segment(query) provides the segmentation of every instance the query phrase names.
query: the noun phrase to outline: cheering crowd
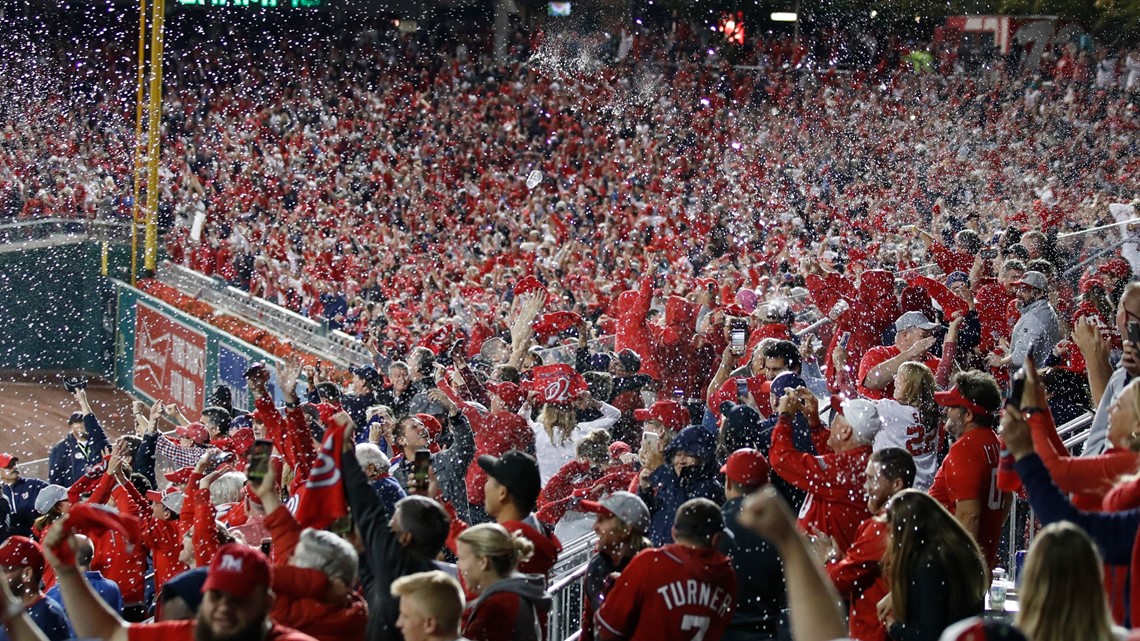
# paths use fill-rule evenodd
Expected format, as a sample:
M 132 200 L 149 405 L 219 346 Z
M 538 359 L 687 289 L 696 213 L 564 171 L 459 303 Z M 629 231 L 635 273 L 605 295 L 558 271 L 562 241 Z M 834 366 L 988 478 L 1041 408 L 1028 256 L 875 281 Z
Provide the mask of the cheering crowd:
M 1140 474 L 1140 289 L 1120 229 L 1062 238 L 1059 233 L 1112 222 L 1106 204 L 1136 197 L 1136 87 L 1127 68 L 1110 79 L 1075 72 L 1091 54 L 1064 50 L 1037 69 L 1002 69 L 984 79 L 958 73 L 950 50 L 923 74 L 895 47 L 850 74 L 805 72 L 807 52 L 778 39 L 752 41 L 752 69 L 734 69 L 705 51 L 703 36 L 679 26 L 659 43 L 635 36 L 614 64 L 582 69 L 538 34 L 513 40 L 512 65 L 496 68 L 463 47 L 427 54 L 416 40 L 360 41 L 313 56 L 280 47 L 252 69 L 239 60 L 253 45 L 237 42 L 221 57 L 206 43 L 171 62 L 162 172 L 169 258 L 355 335 L 373 350 L 374 362 L 341 373 L 284 362 L 274 374 L 285 405 L 276 406 L 267 364 L 246 372 L 254 409 L 234 408 L 228 388 L 216 388 L 198 417 L 161 403 L 134 406 L 136 432 L 110 442 L 80 387 L 66 437 L 51 450 L 49 479 L 25 478 L 15 457 L 0 454 L 4 639 L 30 639 L 548 640 L 552 571 L 566 542 L 592 528 L 598 540 L 584 576 L 580 639 L 753 640 L 1124 639 L 1135 622 Z M 62 137 L 50 129 L 51 100 L 5 131 L 2 206 L 21 215 L 121 215 L 123 177 L 90 111 L 76 119 L 92 136 Z M 1010 566 L 1003 528 L 1016 495 L 1029 501 L 1041 527 L 1021 569 Z M 1070 454 L 1056 427 L 1094 411 L 1083 451 Z M 983 619 L 1005 597 L 1003 573 L 1018 580 L 1018 613 L 1010 623 Z

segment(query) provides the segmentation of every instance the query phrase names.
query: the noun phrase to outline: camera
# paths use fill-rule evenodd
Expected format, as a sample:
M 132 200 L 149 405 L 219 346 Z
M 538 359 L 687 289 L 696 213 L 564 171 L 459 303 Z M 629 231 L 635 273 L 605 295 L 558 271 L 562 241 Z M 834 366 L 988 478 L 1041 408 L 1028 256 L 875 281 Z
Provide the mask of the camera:
M 83 376 L 64 377 L 64 386 L 67 392 L 73 394 L 78 390 L 85 389 L 88 383 L 88 379 Z

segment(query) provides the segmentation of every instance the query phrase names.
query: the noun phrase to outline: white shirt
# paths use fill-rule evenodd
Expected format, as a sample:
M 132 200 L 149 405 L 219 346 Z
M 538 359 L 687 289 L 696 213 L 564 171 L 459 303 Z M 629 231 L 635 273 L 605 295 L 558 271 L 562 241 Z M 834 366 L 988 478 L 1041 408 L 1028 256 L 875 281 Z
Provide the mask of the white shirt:
M 876 434 L 873 445 L 873 451 L 877 451 L 890 447 L 896 447 L 908 451 L 914 458 L 916 467 L 915 488 L 925 490 L 931 486 L 937 469 L 937 428 L 930 434 L 921 423 L 918 409 L 898 402 L 892 399 L 874 401 L 882 421 L 882 429 Z
M 529 409 L 525 404 L 520 413 L 535 432 L 535 452 L 539 467 L 541 479 L 544 486 L 555 475 L 562 466 L 576 457 L 576 443 L 583 436 L 595 428 L 610 429 L 621 416 L 621 411 L 612 405 L 602 402 L 600 410 L 603 416 L 597 419 L 578 423 L 569 438 L 564 443 L 555 444 L 542 424 L 531 420 Z

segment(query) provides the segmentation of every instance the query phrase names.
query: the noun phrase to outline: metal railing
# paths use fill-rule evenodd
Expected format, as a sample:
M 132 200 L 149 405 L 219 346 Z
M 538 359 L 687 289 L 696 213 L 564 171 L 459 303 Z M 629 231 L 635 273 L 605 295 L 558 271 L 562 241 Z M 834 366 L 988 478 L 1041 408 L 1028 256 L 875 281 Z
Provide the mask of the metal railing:
M 56 218 L 43 218 L 11 221 L 0 224 L 0 250 L 28 249 L 32 247 L 81 242 L 89 240 L 103 240 L 115 243 L 130 243 L 130 221 Z
M 555 641 L 576 639 L 580 632 L 582 609 L 584 594 L 584 579 L 589 564 L 583 563 L 569 573 L 552 583 L 548 591 L 553 600 L 548 620 L 548 639 Z
M 159 267 L 157 276 L 160 281 L 255 325 L 290 339 L 307 350 L 341 367 L 355 366 L 372 362 L 372 354 L 354 337 L 339 331 L 330 331 L 326 324 L 306 317 L 237 288 L 228 286 L 223 280 L 205 275 L 182 266 L 165 261 Z

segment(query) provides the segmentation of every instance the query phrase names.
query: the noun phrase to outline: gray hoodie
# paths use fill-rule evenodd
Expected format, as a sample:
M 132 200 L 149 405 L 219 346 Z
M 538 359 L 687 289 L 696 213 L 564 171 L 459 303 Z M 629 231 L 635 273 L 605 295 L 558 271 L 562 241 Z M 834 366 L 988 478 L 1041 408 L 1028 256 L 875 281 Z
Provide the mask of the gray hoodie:
M 551 608 L 552 600 L 545 590 L 545 576 L 517 574 L 499 581 L 489 587 L 474 601 L 468 605 L 468 612 L 464 620 L 471 620 L 475 618 L 479 609 L 484 605 L 492 595 L 500 593 L 509 593 L 517 595 L 522 602 L 517 611 L 513 641 L 542 641 L 545 635 L 543 625 Z

